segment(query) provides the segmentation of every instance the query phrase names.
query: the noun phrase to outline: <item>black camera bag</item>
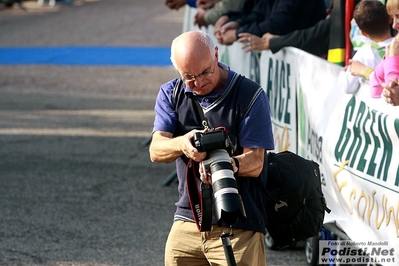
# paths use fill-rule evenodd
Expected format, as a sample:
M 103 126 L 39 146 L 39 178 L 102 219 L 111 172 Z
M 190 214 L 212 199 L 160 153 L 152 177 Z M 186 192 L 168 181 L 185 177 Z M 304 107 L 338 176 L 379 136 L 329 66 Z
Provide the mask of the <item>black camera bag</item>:
M 321 230 L 323 223 L 325 211 L 330 212 L 326 205 L 323 193 L 322 191 L 319 166 L 316 162 L 309 160 L 289 151 L 286 151 L 278 153 L 268 152 L 268 178 L 266 188 L 267 194 L 266 211 L 268 222 L 266 228 L 277 247 L 283 247 L 291 245 L 298 241 L 317 235 Z

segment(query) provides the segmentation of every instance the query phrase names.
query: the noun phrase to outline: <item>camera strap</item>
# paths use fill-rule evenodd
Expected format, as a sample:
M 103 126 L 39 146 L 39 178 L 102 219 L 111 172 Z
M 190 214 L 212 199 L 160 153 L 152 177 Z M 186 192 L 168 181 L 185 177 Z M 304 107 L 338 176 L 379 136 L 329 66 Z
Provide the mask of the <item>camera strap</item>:
M 191 209 L 193 213 L 194 219 L 197 226 L 199 232 L 211 231 L 212 221 L 212 201 L 213 193 L 211 185 L 201 182 L 201 196 L 198 189 L 198 181 L 197 176 L 198 170 L 196 166 L 198 164 L 194 161 L 190 159 L 187 164 L 186 173 L 186 182 L 190 204 Z
M 203 110 L 200 104 L 195 98 L 193 94 L 190 94 L 190 97 L 192 101 L 194 104 L 196 111 L 196 113 L 199 117 L 201 121 L 201 125 L 205 128 L 203 129 L 209 129 L 208 121 L 204 114 Z
M 213 196 L 212 185 L 201 182 L 201 194 L 199 193 L 198 186 L 198 182 L 199 178 L 197 177 L 198 169 L 197 170 L 198 163 L 192 160 L 187 163 L 186 176 L 186 182 L 190 204 L 191 209 L 199 232 L 211 231 L 212 223 L 212 202 Z M 201 120 L 201 124 L 205 129 L 209 128 L 207 120 L 204 115 L 202 108 L 199 103 L 194 97 L 191 93 L 190 97 L 193 102 L 196 109 L 196 113 Z

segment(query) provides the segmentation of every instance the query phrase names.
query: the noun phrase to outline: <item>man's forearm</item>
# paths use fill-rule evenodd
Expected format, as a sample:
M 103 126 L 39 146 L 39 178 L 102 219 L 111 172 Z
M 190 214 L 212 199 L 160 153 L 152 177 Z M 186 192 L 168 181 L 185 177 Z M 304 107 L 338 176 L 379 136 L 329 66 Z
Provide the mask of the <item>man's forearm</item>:
M 180 147 L 183 140 L 183 136 L 178 137 L 174 138 L 168 136 L 162 135 L 156 132 L 155 132 L 149 148 L 150 154 L 150 158 L 152 162 L 161 162 L 168 163 L 172 162 L 182 155 L 184 154 Z
M 239 169 L 238 174 L 239 176 L 252 177 L 258 177 L 260 174 L 263 168 L 264 158 L 264 149 L 256 148 L 257 149 L 251 148 L 244 148 L 244 150 L 243 154 L 235 156 L 238 159 L 239 163 Z

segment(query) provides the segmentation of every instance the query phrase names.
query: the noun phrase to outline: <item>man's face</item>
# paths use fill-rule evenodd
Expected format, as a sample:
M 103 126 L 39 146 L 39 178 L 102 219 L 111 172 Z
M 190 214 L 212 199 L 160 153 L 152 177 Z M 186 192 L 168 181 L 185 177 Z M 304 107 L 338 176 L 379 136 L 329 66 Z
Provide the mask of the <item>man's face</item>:
M 180 73 L 184 81 L 189 88 L 199 95 L 206 95 L 213 91 L 217 84 L 217 79 L 215 73 L 217 66 L 217 57 L 213 58 L 213 57 L 209 55 L 200 60 L 186 64 L 186 66 L 180 69 Z

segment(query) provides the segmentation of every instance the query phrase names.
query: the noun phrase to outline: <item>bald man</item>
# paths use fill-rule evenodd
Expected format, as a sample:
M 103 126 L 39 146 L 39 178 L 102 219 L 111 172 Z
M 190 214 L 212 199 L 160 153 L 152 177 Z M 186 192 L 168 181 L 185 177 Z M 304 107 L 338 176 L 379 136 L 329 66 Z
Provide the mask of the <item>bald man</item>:
M 231 70 L 227 65 L 218 61 L 219 57 L 218 51 L 209 35 L 201 31 L 188 31 L 175 38 L 171 46 L 171 60 L 180 77 L 161 85 L 155 104 L 155 118 L 151 144 L 149 149 L 151 161 L 167 163 L 175 161 L 178 180 L 179 199 L 176 203 L 176 210 L 173 224 L 166 243 L 165 252 L 165 265 L 227 265 L 226 258 L 220 236 L 233 230 L 234 235 L 230 236 L 231 245 L 237 265 L 266 265 L 264 238 L 266 221 L 264 191 L 261 186 L 265 186 L 267 177 L 265 151 L 274 149 L 269 102 L 264 90 L 260 85 Z M 214 206 L 210 229 L 203 229 L 205 222 L 191 207 L 196 205 L 188 189 L 192 184 L 192 179 L 198 188 L 203 184 L 212 184 L 212 179 L 216 180 L 216 175 L 210 174 L 209 169 L 203 169 L 203 160 L 209 160 L 209 154 L 193 144 L 194 133 L 208 131 L 222 126 L 237 146 L 233 154 L 227 156 L 228 163 L 224 167 L 234 172 L 238 193 L 242 198 L 246 219 L 239 216 L 233 224 L 219 219 Z M 188 169 L 194 169 L 195 175 L 190 175 Z M 204 115 L 199 115 L 199 107 Z M 209 129 L 203 129 L 205 124 Z

